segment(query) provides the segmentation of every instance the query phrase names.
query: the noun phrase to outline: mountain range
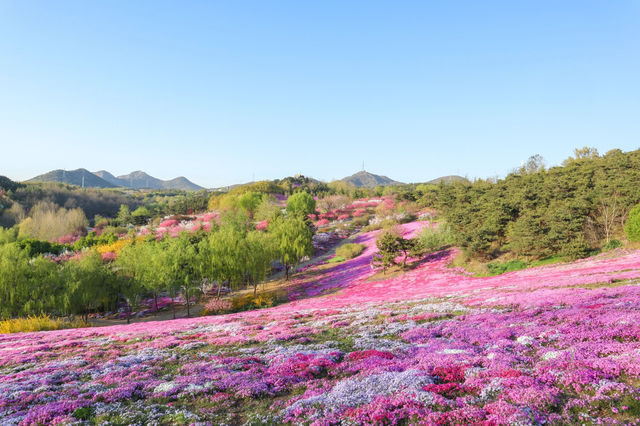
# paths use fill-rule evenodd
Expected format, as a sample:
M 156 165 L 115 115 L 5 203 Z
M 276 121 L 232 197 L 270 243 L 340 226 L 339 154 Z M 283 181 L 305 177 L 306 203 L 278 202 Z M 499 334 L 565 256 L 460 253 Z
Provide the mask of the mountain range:
M 31 179 L 25 182 L 57 182 L 87 187 L 108 188 L 118 187 L 123 188 L 139 189 L 178 190 L 193 191 L 205 189 L 183 177 L 179 177 L 169 180 L 162 180 L 154 177 L 142 171 L 135 171 L 126 175 L 116 176 L 105 170 L 94 172 L 82 168 L 74 170 L 54 170 Z M 400 185 L 404 184 L 386 176 L 378 175 L 363 170 L 339 180 L 355 187 L 373 188 L 379 186 Z M 437 184 L 441 182 L 449 184 L 459 181 L 468 181 L 464 178 L 459 176 L 443 176 L 426 183 Z M 229 186 L 224 188 L 228 190 Z
M 57 182 L 87 187 L 109 188 L 120 187 L 135 189 L 158 189 L 181 190 L 192 191 L 204 189 L 203 187 L 195 184 L 184 177 L 179 177 L 169 180 L 162 180 L 149 175 L 142 171 L 138 171 L 132 172 L 126 175 L 116 176 L 107 171 L 103 170 L 93 173 L 85 169 L 82 168 L 68 171 L 59 169 L 37 176 L 26 182 Z

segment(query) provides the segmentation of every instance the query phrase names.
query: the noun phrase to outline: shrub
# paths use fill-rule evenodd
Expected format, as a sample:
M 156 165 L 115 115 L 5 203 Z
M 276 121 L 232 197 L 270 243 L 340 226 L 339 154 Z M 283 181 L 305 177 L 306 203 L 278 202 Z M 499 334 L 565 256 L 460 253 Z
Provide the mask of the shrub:
M 233 309 L 233 305 L 232 301 L 217 298 L 213 298 L 205 305 L 203 311 L 203 315 L 214 315 L 221 314 L 229 312 Z
M 612 239 L 602 248 L 606 251 L 612 250 L 618 248 L 622 246 L 622 244 L 619 240 L 615 239 Z
M 625 225 L 625 232 L 629 240 L 635 242 L 640 242 L 640 204 L 639 204 L 631 210 L 628 218 Z
M 273 306 L 274 300 L 271 295 L 266 295 L 260 294 L 254 297 L 253 294 L 248 294 L 244 295 L 235 296 L 231 301 L 233 311 L 241 311 L 253 309 L 257 309 L 269 307 Z
M 345 259 L 351 259 L 356 257 L 360 255 L 364 251 L 365 247 L 363 244 L 352 243 L 348 243 L 341 246 L 337 248 L 336 253 L 336 257 L 341 257 Z
M 418 236 L 418 245 L 423 252 L 433 252 L 441 249 L 449 245 L 453 244 L 453 235 L 449 226 L 447 225 L 441 225 L 435 228 L 425 227 Z
M 337 263 L 344 262 L 346 259 L 343 257 L 339 256 L 335 256 L 331 258 L 326 262 L 329 263 Z
M 68 321 L 58 318 L 52 318 L 48 315 L 42 315 L 38 316 L 31 316 L 24 318 L 17 318 L 0 321 L 0 334 L 24 332 L 47 331 L 68 328 L 86 327 L 88 325 L 81 321 Z
M 361 215 L 356 217 L 352 220 L 351 225 L 354 227 L 363 227 L 368 225 L 370 219 L 370 215 Z

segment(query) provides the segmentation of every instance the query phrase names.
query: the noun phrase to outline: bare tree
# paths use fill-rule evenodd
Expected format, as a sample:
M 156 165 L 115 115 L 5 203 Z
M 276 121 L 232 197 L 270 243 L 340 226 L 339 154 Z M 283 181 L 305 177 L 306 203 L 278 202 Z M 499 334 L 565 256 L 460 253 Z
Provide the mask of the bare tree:
M 624 208 L 618 201 L 619 196 L 617 192 L 614 192 L 611 197 L 605 198 L 601 198 L 598 210 L 598 217 L 602 227 L 605 237 L 606 243 L 609 243 L 612 235 L 615 228 L 616 222 L 620 222 L 620 220 L 623 216 Z

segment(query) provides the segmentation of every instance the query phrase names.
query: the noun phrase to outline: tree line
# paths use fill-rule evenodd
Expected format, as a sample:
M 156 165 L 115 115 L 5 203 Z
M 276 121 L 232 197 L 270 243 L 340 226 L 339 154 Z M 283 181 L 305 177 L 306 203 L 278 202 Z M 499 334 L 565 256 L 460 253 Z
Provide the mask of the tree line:
M 290 197 L 286 210 L 274 212 L 266 230 L 257 230 L 250 215 L 242 210 L 228 212 L 219 224 L 214 224 L 210 232 L 183 233 L 177 238 L 166 237 L 159 240 L 151 236 L 141 239 L 132 238 L 113 262 L 105 262 L 99 253 L 89 248 L 68 260 L 56 263 L 40 253 L 48 248 L 24 244 L 24 240 L 0 244 L 0 319 L 40 314 L 77 315 L 86 319 L 91 312 L 112 311 L 124 305 L 129 313 L 138 308 L 143 297 L 154 298 L 156 309 L 159 295 L 166 294 L 173 298 L 181 295 L 186 303 L 189 315 L 192 302 L 204 289 L 207 284 L 214 284 L 219 298 L 223 287 L 233 290 L 250 287 L 256 292 L 259 284 L 265 280 L 277 264 L 281 264 L 288 279 L 290 269 L 303 258 L 312 254 L 312 229 L 306 215 L 315 210 L 315 200 L 306 192 Z
M 624 238 L 624 226 L 630 210 L 640 202 L 640 150 L 625 153 L 617 149 L 600 156 L 593 147 L 575 150 L 575 156 L 567 159 L 562 166 L 546 169 L 541 156 L 533 156 L 521 167 L 500 180 L 477 180 L 470 184 L 458 183 L 447 185 L 417 185 L 406 195 L 425 206 L 432 206 L 439 210 L 452 231 L 454 242 L 472 256 L 483 259 L 491 259 L 506 253 L 532 259 L 540 259 L 551 256 L 574 258 L 585 257 L 596 250 L 620 245 L 619 239 Z

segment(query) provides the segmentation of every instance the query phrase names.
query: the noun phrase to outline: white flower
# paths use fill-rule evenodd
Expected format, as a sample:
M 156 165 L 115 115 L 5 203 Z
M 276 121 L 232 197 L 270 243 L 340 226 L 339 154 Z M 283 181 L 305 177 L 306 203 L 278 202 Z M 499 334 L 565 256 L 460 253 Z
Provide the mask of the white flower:
M 527 336 L 521 336 L 516 339 L 516 340 L 519 344 L 524 345 L 532 345 L 535 340 L 533 337 Z
M 154 388 L 154 393 L 164 393 L 169 392 L 174 389 L 178 385 L 173 382 L 164 382 L 166 383 L 162 383 Z

